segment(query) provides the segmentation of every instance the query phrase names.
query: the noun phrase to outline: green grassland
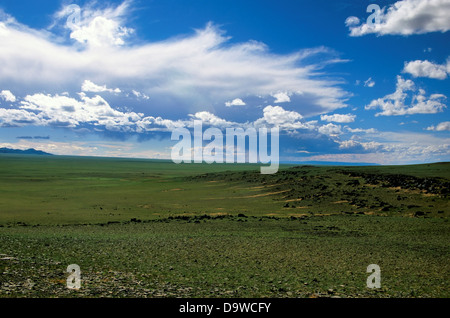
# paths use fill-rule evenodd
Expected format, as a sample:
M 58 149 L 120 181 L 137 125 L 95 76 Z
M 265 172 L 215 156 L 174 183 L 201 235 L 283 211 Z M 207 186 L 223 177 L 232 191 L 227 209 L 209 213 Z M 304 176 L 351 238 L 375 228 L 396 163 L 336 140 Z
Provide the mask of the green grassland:
M 0 160 L 0 297 L 449 297 L 450 257 L 449 251 L 450 227 L 448 221 L 449 213 L 450 163 L 402 166 L 345 167 L 284 165 L 275 175 L 260 175 L 259 165 L 233 164 L 175 164 L 169 161 L 129 159 L 41 156 L 1 155 Z M 77 291 L 66 289 L 66 269 L 69 264 L 79 264 L 82 272 L 82 288 Z M 366 269 L 369 264 L 377 264 L 381 267 L 382 287 L 377 289 L 366 288 Z

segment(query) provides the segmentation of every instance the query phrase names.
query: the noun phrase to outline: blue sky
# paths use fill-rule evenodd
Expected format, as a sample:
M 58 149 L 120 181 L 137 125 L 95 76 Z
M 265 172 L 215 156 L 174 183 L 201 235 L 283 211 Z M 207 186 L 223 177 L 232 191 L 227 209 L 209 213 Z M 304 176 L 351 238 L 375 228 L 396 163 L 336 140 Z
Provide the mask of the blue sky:
M 203 1 L 160 0 L 98 1 L 20 1 L 4 0 L 0 5 L 0 147 L 23 149 L 31 147 L 61 155 L 109 156 L 150 158 L 170 158 L 170 151 L 175 142 L 170 140 L 170 131 L 176 127 L 192 127 L 193 119 L 202 120 L 206 127 L 280 127 L 280 161 L 334 161 L 359 163 L 398 164 L 450 161 L 450 118 L 448 109 L 450 93 L 450 0 L 354 1 L 231 0 Z M 375 3 L 381 8 L 377 20 L 372 20 L 366 7 Z

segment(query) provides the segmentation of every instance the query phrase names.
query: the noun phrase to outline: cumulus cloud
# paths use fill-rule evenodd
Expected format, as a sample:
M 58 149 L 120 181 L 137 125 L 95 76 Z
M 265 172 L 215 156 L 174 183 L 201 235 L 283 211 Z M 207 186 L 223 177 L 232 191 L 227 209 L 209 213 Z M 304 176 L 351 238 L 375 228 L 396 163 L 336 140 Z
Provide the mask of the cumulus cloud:
M 288 111 L 279 106 L 268 106 L 263 109 L 263 117 L 260 118 L 252 122 L 235 122 L 224 119 L 208 111 L 202 111 L 190 114 L 188 119 L 168 120 L 170 119 L 155 118 L 151 116 L 140 119 L 137 124 L 145 131 L 157 130 L 161 131 L 161 127 L 156 127 L 154 125 L 163 126 L 169 129 L 183 127 L 192 128 L 195 120 L 201 120 L 203 125 L 216 127 L 221 129 L 230 128 L 243 128 L 245 129 L 251 127 L 257 128 L 266 127 L 277 127 L 285 131 L 291 131 L 299 129 L 316 129 L 315 121 L 307 122 L 302 122 L 303 116 L 294 111 Z M 150 125 L 143 125 L 144 122 Z
M 190 116 L 194 119 L 201 120 L 204 124 L 222 128 L 229 127 L 234 125 L 234 123 L 230 122 L 215 115 L 211 113 L 206 111 L 201 111 L 203 112 L 198 112 Z
M 436 127 L 433 125 L 429 127 L 427 127 L 427 130 L 436 131 L 450 131 L 450 121 L 445 121 L 447 122 L 442 122 L 437 125 Z
M 90 124 L 96 126 L 103 126 L 112 131 L 132 131 L 135 123 L 141 119 L 144 115 L 131 112 L 124 113 L 114 109 L 101 96 L 97 95 L 91 98 L 86 96 L 84 93 L 80 93 L 80 99 L 59 95 L 54 95 L 38 93 L 33 95 L 28 95 L 20 102 L 21 106 L 19 111 L 28 113 L 34 120 L 34 125 L 65 127 L 74 128 L 83 124 Z
M 102 92 L 121 93 L 121 91 L 119 88 L 111 89 L 106 87 L 106 85 L 100 86 L 96 84 L 89 80 L 85 80 L 83 83 L 81 88 L 83 92 L 93 92 L 97 93 Z
M 121 111 L 112 107 L 105 99 L 98 94 L 92 97 L 87 96 L 83 91 L 76 98 L 63 94 L 57 94 L 53 95 L 40 93 L 28 95 L 18 102 L 20 109 L 10 109 L 0 108 L 0 127 L 14 127 L 31 125 L 38 126 L 48 126 L 70 128 L 90 127 L 96 130 L 102 130 L 132 133 L 143 133 L 155 131 L 166 132 L 179 127 L 185 127 L 192 128 L 194 120 L 201 120 L 203 124 L 220 128 L 235 127 L 271 127 L 276 126 L 284 130 L 307 129 L 315 129 L 314 122 L 302 122 L 303 116 L 296 112 L 286 110 L 279 106 L 268 106 L 263 109 L 262 117 L 252 122 L 239 123 L 226 120 L 208 111 L 200 111 L 189 115 L 184 120 L 183 118 L 174 120 L 157 116 L 146 116 L 142 113 L 138 113 L 130 111 Z
M 336 125 L 332 123 L 329 123 L 329 124 L 321 126 L 318 128 L 318 132 L 325 135 L 334 136 L 342 134 L 341 126 L 340 125 Z
M 135 122 L 135 133 L 156 132 L 154 131 L 161 132 L 166 132 L 176 128 L 185 127 L 187 126 L 187 122 L 182 120 L 175 120 L 165 119 L 159 116 L 157 117 L 152 116 L 148 116 L 142 118 Z
M 346 19 L 346 23 L 350 30 L 350 36 L 362 36 L 367 34 L 388 35 L 403 35 L 422 34 L 432 32 L 447 32 L 450 28 L 450 0 L 402 0 L 396 2 L 388 7 L 382 9 L 379 13 L 379 23 L 364 23 L 357 26 L 356 20 L 351 17 Z
M 350 123 L 355 121 L 356 115 L 350 114 L 334 114 L 332 115 L 321 115 L 321 117 L 320 117 L 322 121 L 334 122 L 341 123 Z
M 287 110 L 280 106 L 267 106 L 263 109 L 261 117 L 252 122 L 233 122 L 220 117 L 208 111 L 201 111 L 188 115 L 187 118 L 172 119 L 155 116 L 146 116 L 142 113 L 138 113 L 130 111 L 121 111 L 112 107 L 105 99 L 98 94 L 92 97 L 87 96 L 84 92 L 80 92 L 77 99 L 67 94 L 47 94 L 39 93 L 25 96 L 22 100 L 18 101 L 19 109 L 8 109 L 0 108 L 0 127 L 14 127 L 31 125 L 36 126 L 47 126 L 77 129 L 82 128 L 91 128 L 97 131 L 107 131 L 128 133 L 167 132 L 175 128 L 182 127 L 192 128 L 194 120 L 201 120 L 204 125 L 216 127 L 223 129 L 229 127 L 239 127 L 244 128 L 253 127 L 257 128 L 264 127 L 278 127 L 283 131 L 291 133 L 306 130 L 329 136 L 336 136 L 343 133 L 341 127 L 332 123 L 321 126 L 317 125 L 317 121 L 304 122 L 304 118 L 299 112 Z M 324 115 L 323 120 L 342 122 L 350 122 L 355 116 L 350 114 L 344 115 L 337 114 L 329 116 Z
M 275 103 L 280 103 L 289 102 L 291 101 L 290 96 L 290 94 L 286 92 L 280 92 L 270 95 L 275 98 L 274 104 Z
M 244 106 L 247 104 L 241 100 L 243 99 L 237 98 L 231 101 L 226 102 L 225 105 L 226 107 L 239 106 Z
M 293 123 L 303 118 L 304 117 L 300 114 L 294 111 L 288 111 L 279 106 L 272 106 L 268 105 L 270 106 L 265 107 L 263 111 L 264 115 L 264 118 L 267 123 L 275 125 L 278 125 L 286 123 Z
M 125 44 L 124 39 L 135 31 L 131 28 L 128 28 L 122 25 L 128 12 L 131 1 L 125 1 L 116 7 L 108 6 L 102 9 L 94 8 L 90 2 L 82 8 L 74 4 L 63 6 L 63 8 L 54 15 L 56 19 L 65 23 L 64 27 L 70 30 L 70 38 L 75 40 L 80 43 L 95 47 L 110 46 L 120 46 Z
M 12 92 L 8 90 L 2 90 L 0 93 L 0 98 L 8 102 L 15 102 L 16 100 L 16 98 Z
M 303 120 L 303 116 L 299 113 L 295 111 L 291 111 L 287 110 L 280 106 L 274 106 L 268 105 L 263 110 L 263 117 L 258 119 L 252 123 L 254 127 L 267 126 L 278 126 L 281 130 L 292 131 L 300 129 L 309 129 L 307 130 L 315 129 L 316 125 L 316 121 L 304 122 Z
M 373 141 L 369 142 L 362 142 L 352 139 L 348 140 L 346 140 L 339 142 L 339 148 L 342 149 L 361 148 L 366 151 L 375 151 L 383 149 L 383 144 L 378 142 Z
M 352 16 L 348 17 L 345 21 L 345 25 L 348 27 L 349 27 L 353 26 L 358 25 L 360 24 L 360 20 L 359 18 L 354 16 Z
M 447 78 L 448 73 L 450 73 L 450 58 L 447 62 L 447 65 L 442 65 L 431 62 L 427 60 L 419 60 L 411 61 L 405 64 L 403 71 L 404 73 L 408 73 L 416 77 L 424 77 L 443 80 Z
M 380 108 L 382 112 L 377 113 L 376 116 L 410 115 L 415 114 L 431 114 L 441 112 L 447 107 L 442 101 L 446 99 L 446 96 L 441 94 L 433 94 L 427 97 L 425 95 L 425 90 L 416 88 L 414 82 L 410 80 L 404 80 L 401 76 L 397 76 L 396 92 L 371 101 L 371 103 L 365 107 L 366 110 Z M 410 100 L 409 106 L 407 103 L 408 96 Z
M 0 108 L 0 127 L 18 127 L 28 125 L 40 124 L 41 120 L 35 113 L 20 109 L 10 109 Z

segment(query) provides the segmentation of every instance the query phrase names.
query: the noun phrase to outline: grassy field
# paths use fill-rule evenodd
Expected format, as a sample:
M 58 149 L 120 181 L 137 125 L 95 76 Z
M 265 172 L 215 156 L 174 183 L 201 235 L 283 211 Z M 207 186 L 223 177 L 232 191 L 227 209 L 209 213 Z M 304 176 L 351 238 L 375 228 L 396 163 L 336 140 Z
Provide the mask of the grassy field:
M 192 164 L 176 165 L 170 162 L 130 159 L 1 155 L 0 160 L 0 297 L 449 297 L 450 257 L 449 195 L 450 163 L 411 166 L 355 167 L 306 166 L 283 166 L 275 175 L 260 175 L 258 165 L 200 165 Z M 81 268 L 82 286 L 79 291 L 66 288 L 66 269 L 69 264 L 78 264 Z M 378 264 L 381 269 L 381 289 L 366 288 L 368 264 Z

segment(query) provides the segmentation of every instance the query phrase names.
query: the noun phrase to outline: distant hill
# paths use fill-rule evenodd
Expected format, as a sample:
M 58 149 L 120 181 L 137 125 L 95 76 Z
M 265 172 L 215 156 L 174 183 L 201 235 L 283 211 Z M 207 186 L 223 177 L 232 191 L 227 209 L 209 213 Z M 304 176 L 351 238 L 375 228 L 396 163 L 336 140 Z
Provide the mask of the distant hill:
M 52 154 L 44 152 L 45 151 L 37 150 L 32 148 L 25 150 L 14 149 L 6 148 L 0 148 L 0 155 L 1 153 L 12 154 L 19 154 L 38 155 L 52 155 Z

